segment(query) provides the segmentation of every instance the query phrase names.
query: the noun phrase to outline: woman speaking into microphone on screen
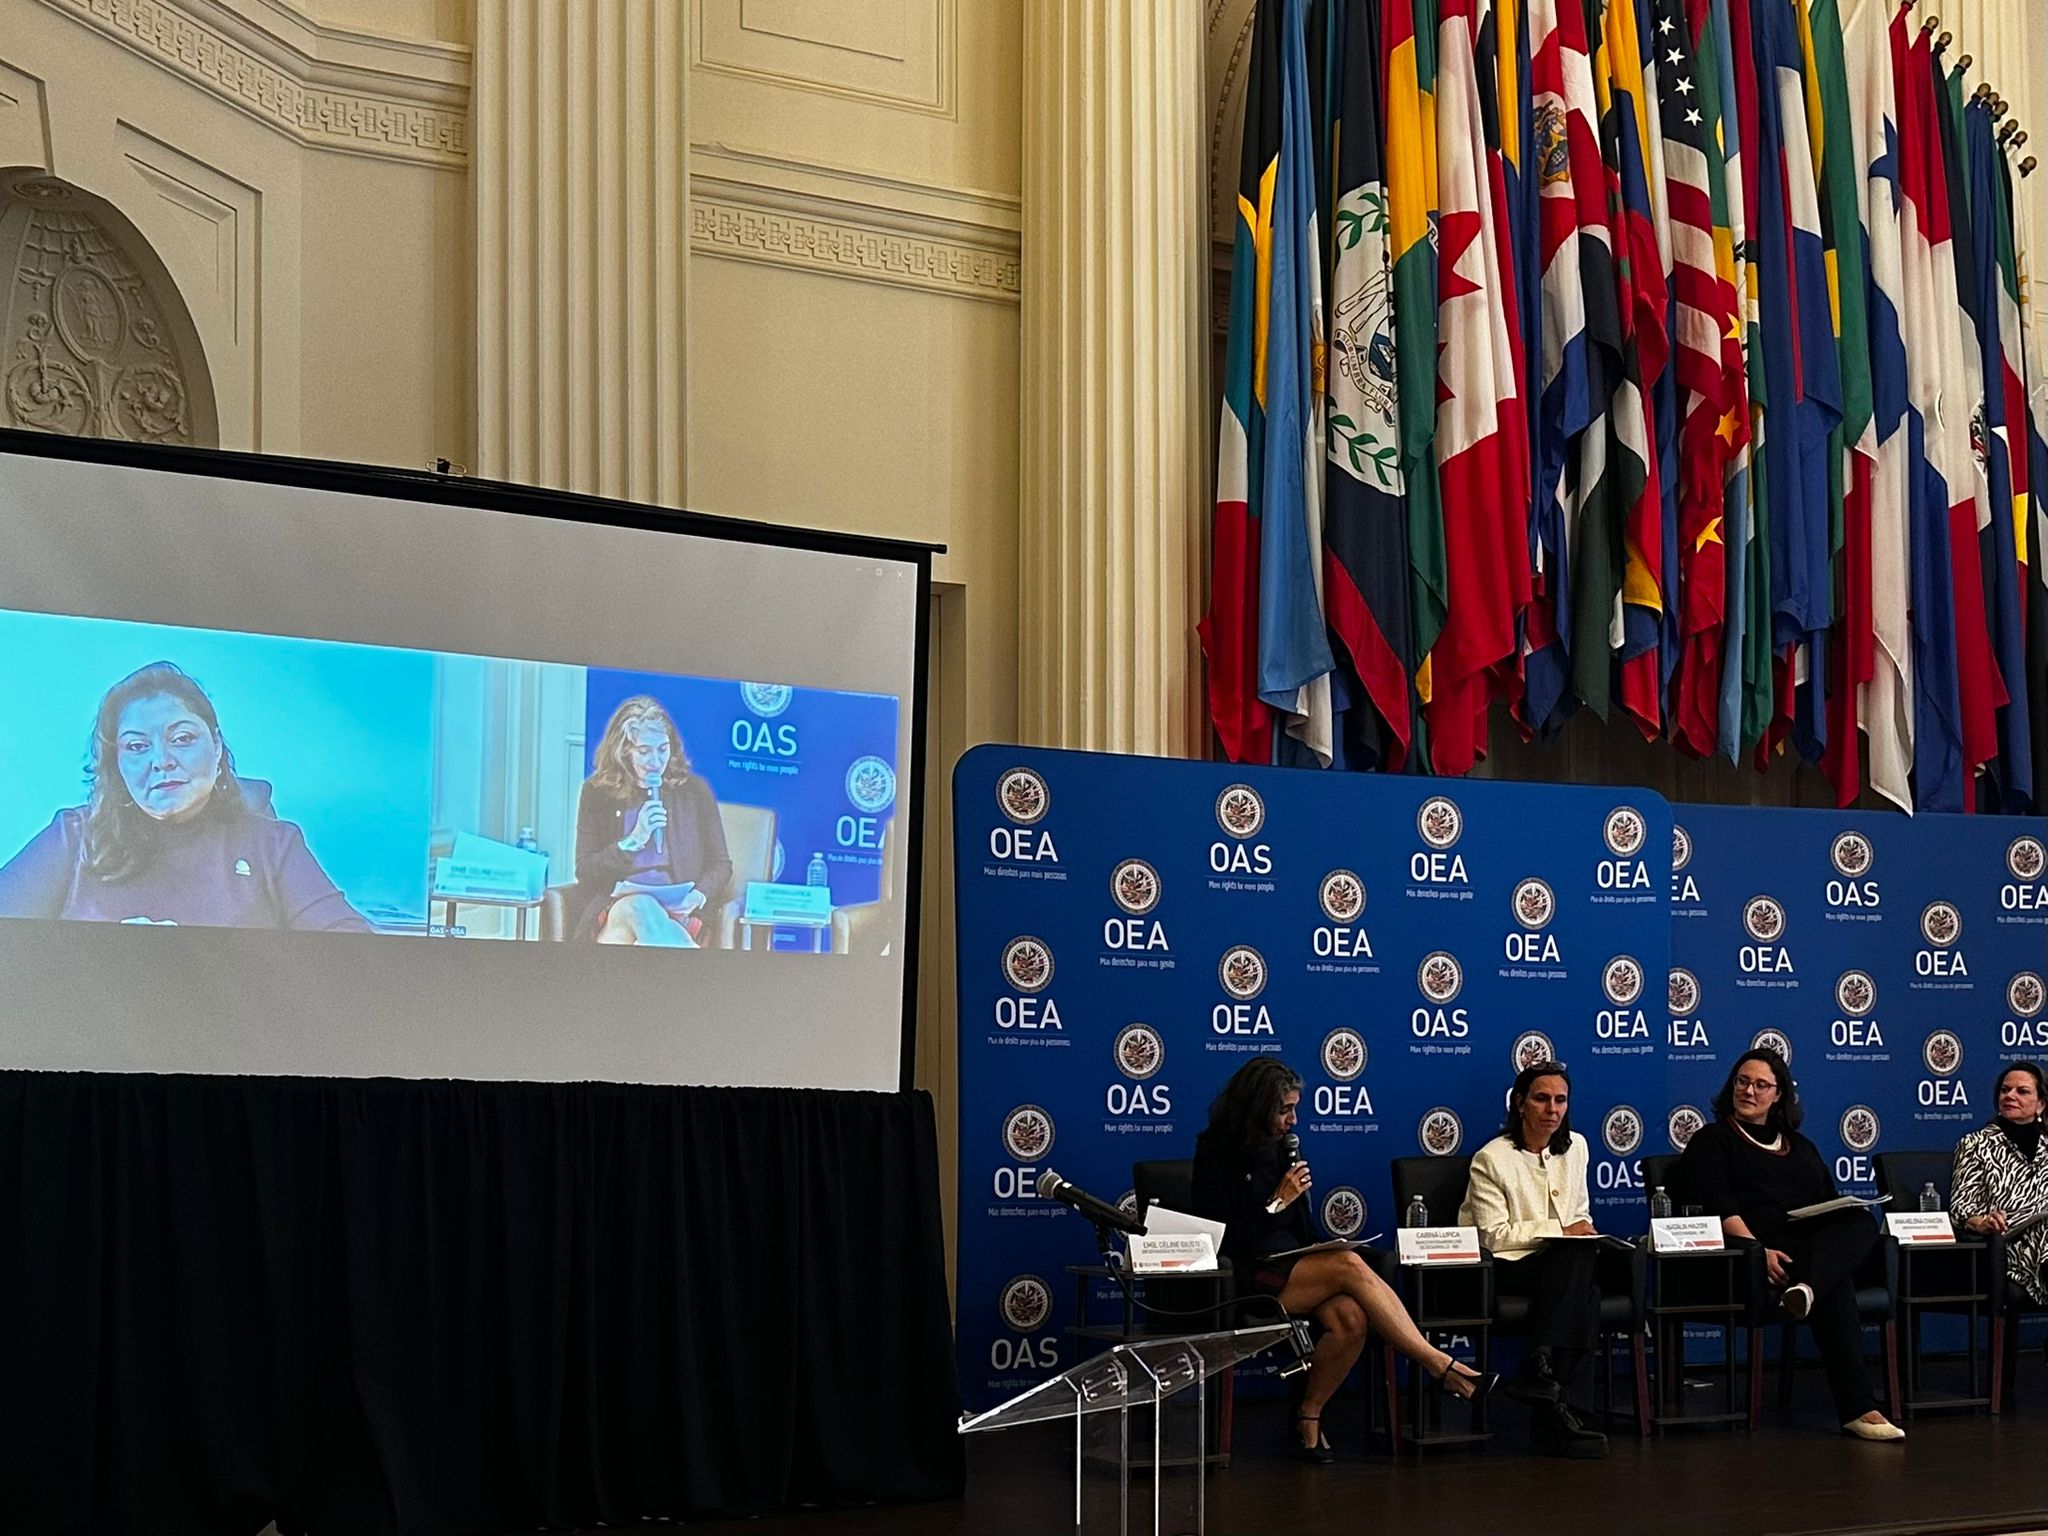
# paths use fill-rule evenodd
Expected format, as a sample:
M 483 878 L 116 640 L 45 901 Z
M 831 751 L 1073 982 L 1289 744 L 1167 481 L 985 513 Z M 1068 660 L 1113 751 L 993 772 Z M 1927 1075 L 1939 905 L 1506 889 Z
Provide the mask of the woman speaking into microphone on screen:
M 569 928 L 573 935 L 594 937 L 599 943 L 697 947 L 701 910 L 724 897 L 733 872 L 716 801 L 706 781 L 691 772 L 680 734 L 666 709 L 650 696 L 626 698 L 614 711 L 600 741 L 579 799 L 575 871 L 584 907 Z

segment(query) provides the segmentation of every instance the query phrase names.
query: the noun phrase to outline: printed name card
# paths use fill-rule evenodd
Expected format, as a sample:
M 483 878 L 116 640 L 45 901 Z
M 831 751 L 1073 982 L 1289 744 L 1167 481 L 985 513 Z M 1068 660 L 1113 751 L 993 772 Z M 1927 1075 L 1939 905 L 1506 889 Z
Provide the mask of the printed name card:
M 1720 1219 L 1714 1215 L 1653 1218 L 1650 1224 L 1651 1250 L 1659 1255 L 1718 1252 L 1726 1247 Z
M 1887 1212 L 1886 1221 L 1891 1235 L 1902 1244 L 1921 1245 L 1954 1244 L 1956 1236 L 1949 1214 L 1945 1211 L 1930 1212 Z
M 1132 1272 L 1141 1275 L 1180 1273 L 1213 1272 L 1218 1267 L 1213 1239 L 1206 1233 L 1152 1235 L 1134 1234 L 1127 1239 Z
M 1398 1259 L 1403 1266 L 1469 1265 L 1478 1263 L 1482 1257 L 1476 1226 L 1448 1227 L 1400 1228 L 1398 1232 Z

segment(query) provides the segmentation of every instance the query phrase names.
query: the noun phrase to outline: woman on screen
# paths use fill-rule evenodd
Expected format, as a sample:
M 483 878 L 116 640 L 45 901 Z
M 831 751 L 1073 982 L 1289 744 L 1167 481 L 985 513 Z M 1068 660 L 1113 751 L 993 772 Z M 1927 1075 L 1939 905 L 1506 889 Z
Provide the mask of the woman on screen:
M 1295 1418 L 1302 1457 L 1323 1464 L 1334 1458 L 1319 1417 L 1362 1352 L 1369 1328 L 1377 1328 L 1392 1346 L 1427 1370 L 1453 1396 L 1467 1401 L 1490 1392 L 1499 1377 L 1478 1374 L 1430 1344 L 1414 1323 L 1398 1295 L 1354 1250 L 1339 1248 L 1304 1254 L 1291 1252 L 1323 1241 L 1307 1206 L 1312 1179 L 1291 1138 L 1302 1087 L 1300 1076 L 1275 1056 L 1258 1056 L 1236 1072 L 1210 1107 L 1208 1126 L 1197 1138 L 1192 1178 L 1194 1213 L 1225 1224 L 1223 1248 L 1242 1287 L 1275 1298 L 1288 1315 L 1315 1318 L 1322 1327 Z
M 716 800 L 704 779 L 692 773 L 680 734 L 664 706 L 645 694 L 623 701 L 610 717 L 579 799 L 575 863 L 580 911 L 572 909 L 570 933 L 603 943 L 697 947 L 701 930 L 700 912 L 710 903 L 723 900 L 733 872 Z
M 1757 1047 L 1739 1056 L 1713 1105 L 1717 1121 L 1694 1133 L 1683 1154 L 1677 1178 L 1685 1197 L 1719 1218 L 1725 1236 L 1762 1245 L 1768 1281 L 1788 1317 L 1805 1320 L 1821 1357 L 1843 1432 L 1867 1440 L 1902 1440 L 1905 1434 L 1882 1414 L 1865 1368 L 1854 1272 L 1880 1236 L 1869 1211 L 1850 1208 L 1795 1221 L 1790 1212 L 1837 1197 L 1835 1182 L 1816 1144 L 1798 1132 L 1804 1114 L 1785 1058 L 1774 1050 Z
M 101 699 L 89 746 L 88 803 L 65 809 L 0 870 L 0 916 L 128 923 L 342 931 L 370 929 L 317 862 L 298 826 L 275 816 L 268 783 L 238 777 L 211 698 L 180 667 L 158 661 L 117 682 Z
M 2038 1222 L 2015 1234 L 2008 1229 L 2048 1209 L 2048 1149 L 2043 1149 L 2043 1069 L 2030 1061 L 2007 1065 L 1998 1076 L 1994 1096 L 1995 1117 L 1987 1125 L 1963 1137 L 1955 1149 L 1949 1203 L 1951 1215 L 1972 1235 L 2004 1234 L 2008 1281 L 2038 1304 L 2048 1304 L 2048 1221 Z

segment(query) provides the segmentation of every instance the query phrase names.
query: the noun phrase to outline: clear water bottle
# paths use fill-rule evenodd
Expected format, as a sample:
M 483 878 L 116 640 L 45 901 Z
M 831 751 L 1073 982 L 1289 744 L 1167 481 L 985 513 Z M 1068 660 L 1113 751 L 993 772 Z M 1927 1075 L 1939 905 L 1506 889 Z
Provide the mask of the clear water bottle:
M 1404 1226 L 1410 1228 L 1423 1228 L 1429 1225 L 1429 1215 L 1426 1204 L 1418 1193 L 1412 1197 L 1407 1206 L 1403 1221 Z
M 1918 1201 L 1918 1207 L 1921 1212 L 1936 1212 L 1942 1209 L 1940 1194 L 1933 1182 L 1929 1181 L 1923 1185 Z
M 1665 1186 L 1659 1185 L 1654 1187 L 1650 1199 L 1650 1214 L 1653 1219 L 1670 1218 L 1673 1214 L 1673 1202 Z
M 821 852 L 813 852 L 807 868 L 807 885 L 813 887 L 827 887 L 829 883 L 829 876 L 826 862 Z
M 523 851 L 538 852 L 538 845 L 535 829 L 531 826 L 521 827 L 516 846 Z

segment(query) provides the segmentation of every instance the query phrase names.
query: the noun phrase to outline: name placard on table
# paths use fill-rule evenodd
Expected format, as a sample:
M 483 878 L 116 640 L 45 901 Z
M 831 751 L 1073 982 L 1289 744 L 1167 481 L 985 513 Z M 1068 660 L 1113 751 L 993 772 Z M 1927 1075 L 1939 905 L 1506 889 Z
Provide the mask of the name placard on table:
M 1950 1215 L 1945 1211 L 1930 1212 L 1887 1212 L 1886 1221 L 1890 1234 L 1902 1244 L 1919 1245 L 1954 1244 L 1957 1239 Z
M 1726 1249 L 1720 1218 L 1711 1215 L 1653 1218 L 1650 1224 L 1651 1251 L 1659 1255 L 1720 1252 Z
M 1445 1266 L 1478 1264 L 1482 1256 L 1476 1226 L 1398 1228 L 1398 1260 L 1404 1266 Z
M 1127 1238 L 1131 1270 L 1137 1275 L 1214 1272 L 1218 1266 L 1213 1238 L 1207 1233 L 1135 1234 Z

